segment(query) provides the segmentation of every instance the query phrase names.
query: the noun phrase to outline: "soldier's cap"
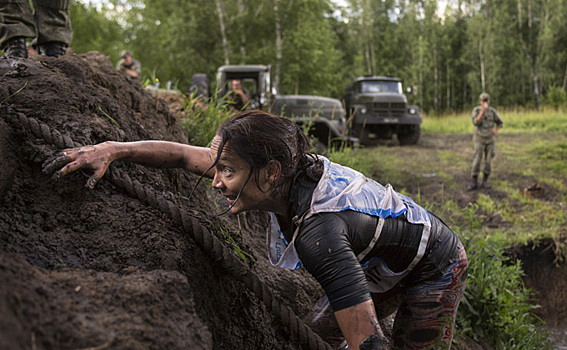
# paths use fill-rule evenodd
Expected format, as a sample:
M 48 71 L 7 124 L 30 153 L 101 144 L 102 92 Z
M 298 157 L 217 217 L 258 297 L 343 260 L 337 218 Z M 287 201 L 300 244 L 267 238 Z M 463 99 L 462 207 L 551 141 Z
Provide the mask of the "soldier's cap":
M 124 49 L 121 53 L 121 57 L 124 58 L 130 56 L 132 56 L 130 52 L 131 51 L 125 50 Z
M 480 94 L 479 99 L 479 100 L 483 101 L 484 100 L 490 100 L 490 95 L 488 93 L 484 93 L 484 92 Z

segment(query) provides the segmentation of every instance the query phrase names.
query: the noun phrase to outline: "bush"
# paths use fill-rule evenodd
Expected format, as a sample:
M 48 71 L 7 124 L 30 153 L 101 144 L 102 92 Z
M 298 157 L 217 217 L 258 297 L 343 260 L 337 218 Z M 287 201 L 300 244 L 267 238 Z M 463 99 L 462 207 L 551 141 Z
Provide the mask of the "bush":
M 472 239 L 464 242 L 467 249 L 469 261 L 469 273 L 468 284 L 458 312 L 457 322 L 459 331 L 475 339 L 481 338 L 493 345 L 498 349 L 552 349 L 549 340 L 541 330 L 543 321 L 532 313 L 533 309 L 538 307 L 532 304 L 531 291 L 524 286 L 522 278 L 523 272 L 520 261 L 512 261 L 504 256 L 504 249 L 500 244 L 486 239 Z
M 563 88 L 559 87 L 553 86 L 547 92 L 544 100 L 546 105 L 553 108 L 558 109 L 562 108 L 567 107 L 567 92 Z
M 191 144 L 199 146 L 208 146 L 214 137 L 219 126 L 234 113 L 231 109 L 227 108 L 224 100 L 217 98 L 215 94 L 205 102 L 196 97 L 194 91 L 192 96 L 187 99 L 184 107 L 185 113 L 183 119 L 180 123 L 188 133 Z

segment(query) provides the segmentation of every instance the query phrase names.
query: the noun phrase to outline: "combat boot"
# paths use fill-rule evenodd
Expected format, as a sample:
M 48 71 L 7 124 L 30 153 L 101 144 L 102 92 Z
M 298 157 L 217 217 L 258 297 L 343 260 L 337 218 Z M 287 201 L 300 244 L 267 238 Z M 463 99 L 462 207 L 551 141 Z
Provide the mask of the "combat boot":
M 4 56 L 8 58 L 20 58 L 24 59 L 28 57 L 28 54 L 26 46 L 26 41 L 25 37 L 17 37 L 7 40 L 3 48 L 4 52 Z
M 478 189 L 478 176 L 474 176 L 473 175 L 471 184 L 467 187 L 467 191 L 470 191 Z
M 68 45 L 62 42 L 53 41 L 49 41 L 38 45 L 38 52 L 40 55 L 44 55 L 48 56 L 57 57 L 61 56 L 65 54 Z
M 491 189 L 491 185 L 488 182 L 488 180 L 489 174 L 484 174 L 481 186 L 481 188 L 486 189 Z

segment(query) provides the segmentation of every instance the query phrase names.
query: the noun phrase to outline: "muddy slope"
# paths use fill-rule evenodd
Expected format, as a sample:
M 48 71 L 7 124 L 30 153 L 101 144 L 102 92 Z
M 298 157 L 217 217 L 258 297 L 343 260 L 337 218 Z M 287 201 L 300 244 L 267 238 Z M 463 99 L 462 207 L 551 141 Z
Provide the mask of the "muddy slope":
M 59 59 L 39 57 L 17 62 L 0 58 L 0 217 L 0 349 L 75 349 L 91 347 L 122 349 L 295 349 L 300 347 L 260 301 L 239 282 L 235 282 L 221 266 L 201 251 L 192 239 L 166 215 L 121 192 L 107 181 L 101 181 L 93 192 L 84 187 L 86 177 L 79 172 L 57 182 L 41 172 L 41 162 L 57 149 L 52 145 L 7 120 L 20 113 L 33 118 L 81 144 L 92 144 L 108 140 L 127 141 L 157 139 L 190 142 L 164 103 L 154 97 L 141 86 L 116 72 L 107 57 L 92 51 L 83 55 L 68 55 Z M 221 238 L 220 227 L 231 233 L 239 247 L 250 256 L 249 265 L 281 298 L 283 303 L 301 316 L 321 293 L 312 279 L 304 275 L 267 267 L 263 246 L 264 214 L 250 213 L 237 218 L 211 216 L 221 211 L 214 194 L 208 192 L 205 184 L 200 185 L 190 203 L 185 198 L 196 183 L 196 177 L 179 170 L 155 170 L 130 164 L 116 164 L 132 177 L 179 205 Z

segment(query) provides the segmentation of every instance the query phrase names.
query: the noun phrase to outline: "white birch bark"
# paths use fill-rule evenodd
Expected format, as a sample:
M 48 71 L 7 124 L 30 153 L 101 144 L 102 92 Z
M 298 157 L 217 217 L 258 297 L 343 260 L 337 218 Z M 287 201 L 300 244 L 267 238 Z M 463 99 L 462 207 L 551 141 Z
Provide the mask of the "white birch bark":
M 282 43 L 281 22 L 279 8 L 280 0 L 273 0 L 273 6 L 275 18 L 276 43 L 276 60 L 274 78 L 274 85 L 279 92 L 280 86 L 281 63 L 282 57 Z
M 222 45 L 225 65 L 231 64 L 230 63 L 229 58 L 228 39 L 227 41 L 226 30 L 224 20 L 224 16 L 223 16 L 221 0 L 216 0 L 216 4 L 219 20 L 220 28 L 222 39 Z

